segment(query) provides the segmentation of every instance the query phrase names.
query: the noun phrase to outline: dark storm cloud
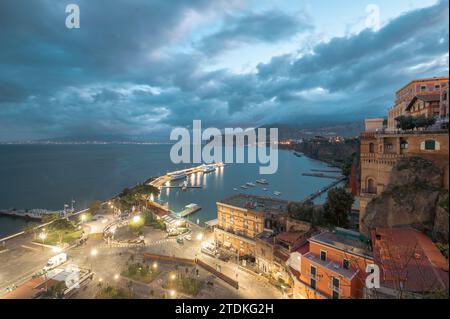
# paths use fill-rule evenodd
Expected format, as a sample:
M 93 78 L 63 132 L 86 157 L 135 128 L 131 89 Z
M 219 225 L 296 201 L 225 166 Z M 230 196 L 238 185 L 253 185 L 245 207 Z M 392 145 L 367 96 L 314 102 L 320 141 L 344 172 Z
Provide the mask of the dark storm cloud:
M 258 65 L 256 73 L 237 74 L 225 69 L 206 71 L 210 59 L 227 50 L 249 43 L 264 42 L 274 44 L 312 28 L 302 16 L 293 17 L 275 10 L 258 13 L 237 14 L 224 9 L 229 1 L 151 1 L 137 0 L 125 1 L 87 0 L 71 1 L 81 6 L 81 30 L 65 29 L 65 3 L 45 0 L 1 0 L 0 8 L 0 140 L 62 136 L 101 135 L 152 136 L 173 126 L 189 126 L 193 119 L 202 119 L 204 126 L 250 126 L 271 123 L 354 119 L 384 115 L 392 103 L 395 90 L 413 78 L 448 74 L 448 0 L 431 7 L 410 12 L 393 20 L 377 32 L 365 30 L 358 34 L 319 43 L 307 55 L 296 53 L 273 57 L 269 63 Z M 222 28 L 202 39 L 189 51 L 167 49 L 177 45 L 186 34 L 184 21 L 192 10 L 200 15 L 213 12 L 219 16 L 226 12 Z
M 219 31 L 203 39 L 199 46 L 200 50 L 210 54 L 214 54 L 221 53 L 228 49 L 237 47 L 241 44 L 245 44 L 257 42 L 277 42 L 291 37 L 299 32 L 305 32 L 312 29 L 307 17 L 304 15 L 299 14 L 295 16 L 291 16 L 277 10 L 271 10 L 260 13 L 255 13 L 239 17 L 230 16 L 225 19 L 223 28 Z

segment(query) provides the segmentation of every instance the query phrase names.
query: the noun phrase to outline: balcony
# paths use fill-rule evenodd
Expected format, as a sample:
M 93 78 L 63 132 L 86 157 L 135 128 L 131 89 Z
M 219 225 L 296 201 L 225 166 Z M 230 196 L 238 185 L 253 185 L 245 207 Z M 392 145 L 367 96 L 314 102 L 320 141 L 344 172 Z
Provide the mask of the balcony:
M 371 189 L 362 188 L 360 192 L 360 196 L 369 198 L 373 198 L 377 196 L 377 190 Z

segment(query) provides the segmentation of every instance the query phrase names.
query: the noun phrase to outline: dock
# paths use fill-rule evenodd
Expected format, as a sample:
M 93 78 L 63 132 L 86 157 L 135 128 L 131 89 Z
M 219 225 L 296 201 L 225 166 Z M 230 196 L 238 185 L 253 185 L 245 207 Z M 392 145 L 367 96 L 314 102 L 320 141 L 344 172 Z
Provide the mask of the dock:
M 201 206 L 200 206 L 196 204 L 189 204 L 191 205 L 187 205 L 184 210 L 179 213 L 180 217 L 184 218 L 185 217 L 195 213 L 196 212 L 200 210 L 201 210 Z
M 325 187 L 310 195 L 303 200 L 303 202 L 312 201 L 320 196 L 329 190 L 335 187 L 339 184 L 343 182 L 346 178 L 347 177 L 340 177 L 339 180 L 336 181 Z
M 183 185 L 173 186 L 166 186 L 164 185 L 159 188 L 164 189 L 181 189 L 185 187 Z M 201 186 L 186 186 L 187 189 L 200 189 L 204 187 L 200 185 Z
M 302 173 L 303 176 L 307 176 L 314 177 L 323 178 L 334 179 L 338 180 L 342 179 L 342 176 L 338 176 L 328 175 L 321 173 Z
M 340 170 L 325 170 L 315 169 L 311 169 L 311 172 L 329 173 L 342 173 L 342 171 Z
M 202 173 L 204 168 L 203 164 L 198 166 L 181 170 L 174 172 L 169 172 L 162 176 L 158 177 L 150 182 L 149 185 L 153 186 L 157 188 L 167 187 L 171 187 L 169 186 L 165 186 L 166 183 L 171 181 L 171 177 L 176 174 L 180 174 L 184 173 L 188 176 L 197 173 Z M 208 166 L 214 166 L 215 168 L 219 168 L 224 166 L 224 164 L 222 163 L 214 163 L 212 164 L 208 164 Z M 190 187 L 193 188 L 200 188 L 198 187 Z M 179 186 L 180 188 L 183 186 Z

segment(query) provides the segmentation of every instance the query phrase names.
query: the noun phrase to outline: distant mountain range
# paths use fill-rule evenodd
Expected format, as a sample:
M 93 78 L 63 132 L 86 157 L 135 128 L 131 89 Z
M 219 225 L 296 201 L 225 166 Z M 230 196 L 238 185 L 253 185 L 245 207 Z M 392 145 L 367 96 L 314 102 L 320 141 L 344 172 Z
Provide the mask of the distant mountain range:
M 278 128 L 279 139 L 297 139 L 318 136 L 341 136 L 349 138 L 359 136 L 364 130 L 364 125 L 363 121 L 357 121 L 353 122 L 333 123 L 328 122 L 297 125 L 293 124 L 275 124 L 262 126 L 266 128 Z
M 274 124 L 261 126 L 264 128 L 278 128 L 279 132 L 279 139 L 297 139 L 318 136 L 333 136 L 354 137 L 358 136 L 364 129 L 363 121 L 356 121 L 352 122 L 345 122 L 334 123 L 328 122 L 304 124 Z M 152 143 L 170 143 L 168 134 L 161 134 L 150 137 L 144 136 L 104 135 L 68 136 L 34 140 L 19 141 L 4 143 L 0 142 L 0 144 L 73 144 L 90 144 L 113 143 L 127 143 L 131 144 Z

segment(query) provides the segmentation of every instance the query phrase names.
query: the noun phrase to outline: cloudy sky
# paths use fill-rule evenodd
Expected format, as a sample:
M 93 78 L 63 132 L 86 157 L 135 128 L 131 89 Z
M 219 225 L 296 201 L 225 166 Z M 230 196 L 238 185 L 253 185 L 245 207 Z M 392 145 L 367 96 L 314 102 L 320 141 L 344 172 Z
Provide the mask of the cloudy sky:
M 226 0 L 130 0 L 126 1 L 112 0 L 0 0 L 0 140 L 5 141 L 59 137 L 90 137 L 113 135 L 143 138 L 166 137 L 171 127 L 192 125 L 192 119 L 202 119 L 204 126 L 227 127 L 248 127 L 273 123 L 319 123 L 323 121 L 351 121 L 384 114 L 392 104 L 394 91 L 413 78 L 448 75 L 448 8 L 448 0 Z M 65 6 L 70 3 L 79 4 L 82 26 L 78 29 L 65 28 Z M 373 19 L 379 9 L 380 24 Z

